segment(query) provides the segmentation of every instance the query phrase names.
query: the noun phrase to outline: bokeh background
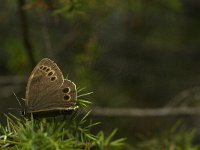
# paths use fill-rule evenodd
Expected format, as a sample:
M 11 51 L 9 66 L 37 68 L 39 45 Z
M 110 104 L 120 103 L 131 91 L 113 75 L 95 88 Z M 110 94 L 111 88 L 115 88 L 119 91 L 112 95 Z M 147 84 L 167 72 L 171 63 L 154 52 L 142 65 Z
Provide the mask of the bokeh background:
M 8 112 L 8 108 L 15 107 L 19 107 L 17 102 L 12 92 L 15 92 L 19 98 L 24 98 L 26 85 L 29 75 L 34 67 L 42 58 L 47 57 L 55 61 L 61 69 L 64 75 L 75 82 L 78 87 L 86 87 L 86 92 L 94 91 L 94 93 L 87 97 L 95 106 L 106 108 L 156 108 L 185 106 L 198 108 L 200 103 L 200 10 L 200 2 L 193 0 L 128 0 L 124 1 L 90 0 L 18 0 L 14 1 L 10 0 L 1 0 L 0 3 L 0 108 L 0 121 L 5 122 L 3 114 Z M 171 115 L 173 116 L 155 117 L 121 117 L 115 116 L 111 117 L 99 116 L 94 116 L 94 119 L 102 121 L 102 130 L 110 131 L 113 128 L 119 128 L 119 136 L 128 137 L 128 143 L 139 141 L 139 135 L 150 137 L 163 131 L 175 123 L 179 120 L 184 120 L 184 125 L 188 128 L 195 128 L 198 134 L 200 133 L 199 122 L 199 115 Z M 197 135 L 195 141 L 200 141 Z

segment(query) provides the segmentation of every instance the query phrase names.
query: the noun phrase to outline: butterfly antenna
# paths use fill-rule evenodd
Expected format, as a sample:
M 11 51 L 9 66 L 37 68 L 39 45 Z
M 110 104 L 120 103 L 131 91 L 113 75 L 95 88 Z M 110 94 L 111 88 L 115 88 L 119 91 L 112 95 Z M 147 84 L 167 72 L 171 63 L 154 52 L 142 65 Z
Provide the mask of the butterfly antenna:
M 13 93 L 19 104 L 22 109 L 22 106 L 18 98 L 14 92 Z

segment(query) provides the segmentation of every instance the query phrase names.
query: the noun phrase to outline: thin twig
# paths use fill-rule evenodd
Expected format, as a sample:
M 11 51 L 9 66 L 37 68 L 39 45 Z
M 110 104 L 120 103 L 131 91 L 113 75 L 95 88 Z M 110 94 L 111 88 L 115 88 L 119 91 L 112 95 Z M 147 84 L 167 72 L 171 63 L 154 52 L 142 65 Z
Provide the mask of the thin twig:
M 166 106 L 168 107 L 160 108 L 152 108 L 145 109 L 141 108 L 108 108 L 94 107 L 92 112 L 90 113 L 93 115 L 98 116 L 117 117 L 159 117 L 181 115 L 200 115 L 200 108 L 194 107 L 186 107 L 182 106 L 178 107 L 170 106 Z M 0 76 L 0 86 L 4 87 L 3 89 L 2 87 L 0 93 L 1 97 L 6 97 L 11 95 L 13 93 L 10 91 L 14 91 L 16 93 L 20 91 L 21 87 L 22 84 L 26 83 L 25 77 L 17 76 Z M 197 89 L 199 88 L 194 88 Z
M 147 109 L 129 108 L 105 108 L 95 107 L 91 113 L 92 115 L 99 116 L 116 117 L 154 117 L 176 115 L 200 115 L 200 108 L 185 107 L 169 108 L 163 108 Z

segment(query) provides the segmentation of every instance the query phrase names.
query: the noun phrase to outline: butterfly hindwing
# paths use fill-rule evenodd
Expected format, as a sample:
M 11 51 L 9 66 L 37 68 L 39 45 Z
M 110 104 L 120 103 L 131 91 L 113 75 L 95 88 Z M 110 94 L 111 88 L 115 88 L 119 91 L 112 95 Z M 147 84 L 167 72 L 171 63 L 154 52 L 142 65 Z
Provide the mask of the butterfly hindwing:
M 75 105 L 77 97 L 76 85 L 71 81 L 66 79 L 65 78 L 63 85 L 61 86 L 61 90 L 60 90 L 62 94 L 63 97 L 62 98 L 63 101 L 67 101 L 69 106 L 71 106 Z
M 62 110 L 73 109 L 75 107 L 76 103 L 76 99 L 77 95 L 76 91 L 76 87 L 75 85 L 72 81 L 68 80 L 65 79 L 61 87 L 60 87 L 53 92 L 48 95 L 48 100 L 47 100 L 40 102 L 38 106 L 37 105 L 37 110 Z

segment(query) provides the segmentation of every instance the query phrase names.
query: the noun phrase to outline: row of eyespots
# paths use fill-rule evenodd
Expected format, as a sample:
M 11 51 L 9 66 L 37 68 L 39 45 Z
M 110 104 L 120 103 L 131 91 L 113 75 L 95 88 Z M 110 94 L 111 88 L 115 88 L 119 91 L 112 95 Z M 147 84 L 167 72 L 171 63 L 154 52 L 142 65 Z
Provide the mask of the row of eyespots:
M 52 71 L 51 68 L 43 65 L 41 67 L 40 65 L 40 70 L 44 71 L 48 74 L 46 75 L 49 76 L 51 81 L 57 80 L 56 79 L 57 77 L 52 75 L 55 73 L 53 69 Z
M 61 91 L 65 94 L 63 98 L 65 99 L 63 100 L 68 100 L 66 101 L 70 100 L 71 97 L 70 96 L 68 93 L 70 92 L 70 88 L 68 87 L 65 88 Z

